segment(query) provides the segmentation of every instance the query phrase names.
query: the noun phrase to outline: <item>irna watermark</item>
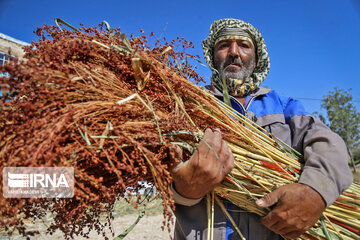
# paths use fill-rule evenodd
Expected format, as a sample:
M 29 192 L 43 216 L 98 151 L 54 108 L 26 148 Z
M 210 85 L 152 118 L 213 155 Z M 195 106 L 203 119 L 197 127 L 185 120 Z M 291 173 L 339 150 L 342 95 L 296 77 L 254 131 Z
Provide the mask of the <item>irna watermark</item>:
M 5 167 L 3 170 L 3 194 L 5 198 L 69 198 L 73 197 L 74 191 L 74 168 L 70 167 Z

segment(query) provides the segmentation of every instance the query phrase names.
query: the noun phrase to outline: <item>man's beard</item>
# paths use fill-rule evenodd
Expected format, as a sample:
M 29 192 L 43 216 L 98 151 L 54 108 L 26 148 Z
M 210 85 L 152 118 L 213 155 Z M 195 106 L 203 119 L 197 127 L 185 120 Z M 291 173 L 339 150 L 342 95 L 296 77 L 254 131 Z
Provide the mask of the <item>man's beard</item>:
M 241 60 L 240 58 L 236 58 L 232 59 L 233 58 L 228 58 L 220 65 L 218 70 L 220 75 L 219 77 L 221 78 L 224 76 L 227 82 L 231 79 L 242 80 L 244 83 L 250 77 L 255 67 L 255 59 L 250 60 L 249 64 L 244 64 Z M 236 65 L 241 67 L 241 71 L 231 71 L 231 64 L 236 64 Z

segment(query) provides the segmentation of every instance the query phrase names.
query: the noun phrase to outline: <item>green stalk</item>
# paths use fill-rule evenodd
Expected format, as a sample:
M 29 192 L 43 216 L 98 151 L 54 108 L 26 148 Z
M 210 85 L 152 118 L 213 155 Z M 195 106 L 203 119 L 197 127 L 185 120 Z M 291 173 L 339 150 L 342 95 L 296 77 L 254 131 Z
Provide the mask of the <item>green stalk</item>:
M 223 97 L 224 103 L 228 105 L 230 107 L 231 107 L 231 103 L 230 98 L 228 91 L 227 85 L 226 83 L 226 79 L 224 74 L 222 74 L 222 81 Z

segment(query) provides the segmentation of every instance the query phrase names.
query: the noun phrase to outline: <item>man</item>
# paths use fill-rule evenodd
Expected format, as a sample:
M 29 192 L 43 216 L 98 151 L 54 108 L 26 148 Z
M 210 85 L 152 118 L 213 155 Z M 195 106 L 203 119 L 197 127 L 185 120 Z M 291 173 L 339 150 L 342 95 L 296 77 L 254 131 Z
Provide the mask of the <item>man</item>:
M 324 209 L 335 201 L 338 196 L 352 183 L 352 174 L 347 164 L 348 160 L 347 149 L 342 139 L 336 134 L 331 131 L 319 120 L 307 114 L 299 102 L 291 98 L 284 98 L 277 95 L 275 91 L 259 87 L 268 74 L 270 63 L 264 40 L 258 30 L 248 23 L 234 19 L 222 19 L 214 22 L 211 26 L 209 36 L 202 43 L 205 58 L 212 72 L 212 85 L 207 87 L 216 97 L 223 100 L 222 91 L 222 77 L 225 77 L 233 108 L 245 115 L 300 152 L 304 155 L 305 166 L 300 177 L 299 183 L 284 185 L 256 202 L 259 207 L 271 207 L 269 214 L 263 218 L 239 208 L 224 200 L 226 206 L 245 238 L 257 240 L 268 239 L 296 238 L 312 226 L 319 218 Z M 188 160 L 180 164 L 173 170 L 174 182 L 172 186 L 176 205 L 175 214 L 177 218 L 175 229 L 175 239 L 206 239 L 207 231 L 207 219 L 206 204 L 203 197 L 215 187 L 232 169 L 234 160 L 231 152 L 221 136 L 221 132 L 217 129 L 213 130 L 207 129 L 203 138 L 208 144 L 201 142 L 193 156 Z M 218 206 L 215 207 L 214 239 L 241 239 Z

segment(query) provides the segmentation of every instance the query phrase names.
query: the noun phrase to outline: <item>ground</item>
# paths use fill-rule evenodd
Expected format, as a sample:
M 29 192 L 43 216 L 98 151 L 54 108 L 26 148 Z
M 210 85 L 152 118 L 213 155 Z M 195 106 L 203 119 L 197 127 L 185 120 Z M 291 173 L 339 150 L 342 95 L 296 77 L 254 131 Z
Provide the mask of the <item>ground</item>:
M 145 209 L 145 215 L 128 235 L 123 240 L 141 240 L 145 239 L 158 240 L 163 240 L 170 239 L 169 233 L 166 228 L 163 232 L 161 228 L 164 219 L 162 212 L 161 200 L 155 200 L 146 206 L 135 209 L 124 201 L 119 201 L 115 206 L 114 213 L 114 219 L 112 222 L 112 226 L 116 236 L 122 233 L 135 222 L 141 211 Z M 52 235 L 46 235 L 45 232 L 46 226 L 41 222 L 27 223 L 29 230 L 39 230 L 41 234 L 30 239 L 42 240 L 57 239 L 63 239 L 63 234 L 59 231 Z M 0 240 L 21 240 L 26 238 L 15 235 L 9 237 L 0 230 Z M 105 238 L 93 231 L 89 234 L 90 239 L 103 239 Z M 110 240 L 114 238 L 109 230 L 108 230 L 106 235 Z M 75 239 L 84 240 L 87 238 L 77 237 Z M 44 221 L 50 221 L 51 221 L 51 218 Z M 171 232 L 174 231 L 172 227 Z

